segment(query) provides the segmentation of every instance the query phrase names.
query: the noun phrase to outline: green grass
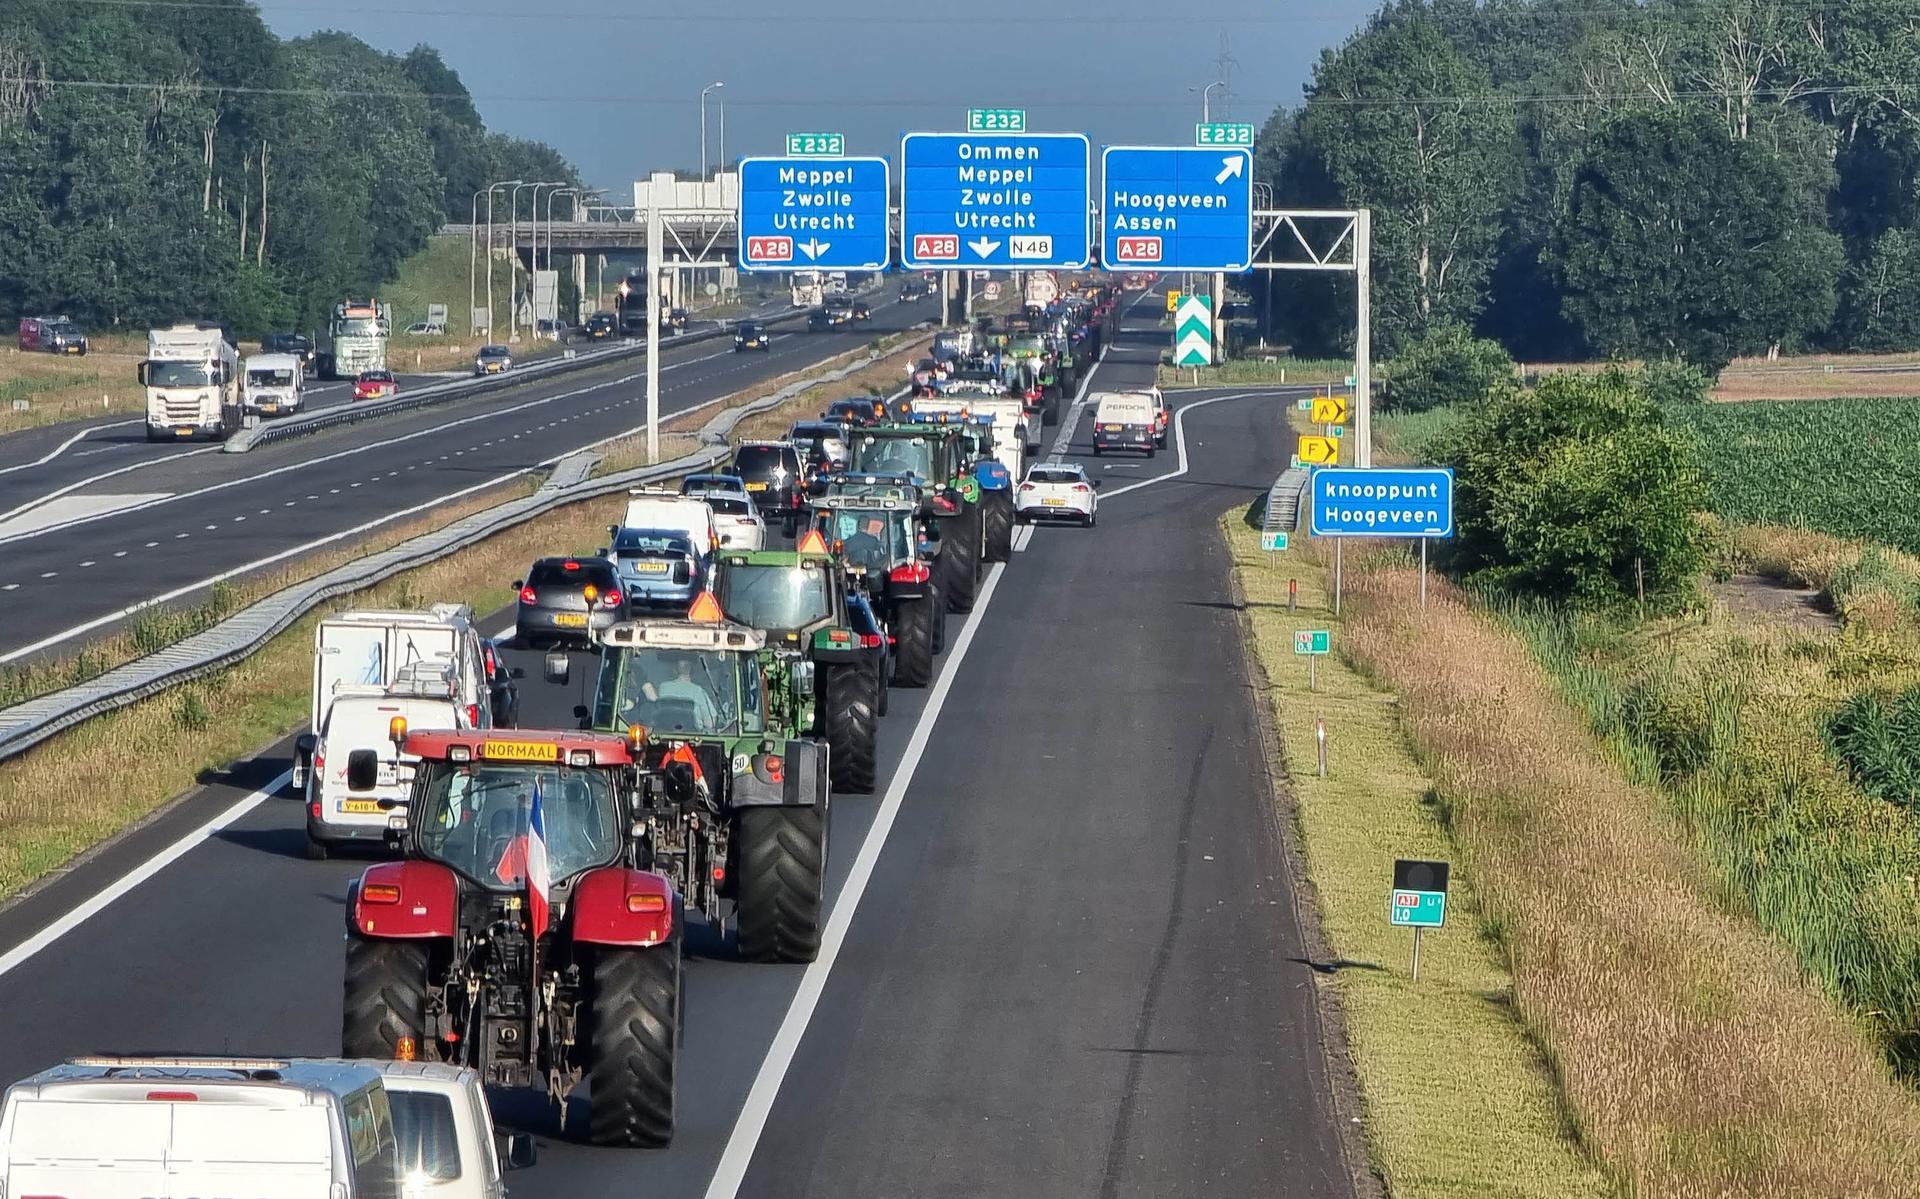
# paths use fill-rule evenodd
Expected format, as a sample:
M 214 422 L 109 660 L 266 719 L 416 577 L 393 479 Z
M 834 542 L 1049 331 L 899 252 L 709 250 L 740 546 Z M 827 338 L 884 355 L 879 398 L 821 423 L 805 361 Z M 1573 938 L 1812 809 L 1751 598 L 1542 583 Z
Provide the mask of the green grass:
M 1920 554 L 1920 398 L 1863 398 L 1853 399 L 1707 404 L 1669 410 L 1675 422 L 1696 432 L 1710 479 L 1715 510 L 1731 520 L 1804 527 L 1845 537 L 1870 540 Z
M 1300 359 L 1277 354 L 1271 362 L 1255 357 L 1237 359 L 1213 366 L 1198 368 L 1199 387 L 1341 383 L 1352 371 L 1352 363 L 1346 360 L 1328 359 Z M 1177 368 L 1163 364 L 1158 371 L 1157 385 L 1165 388 L 1194 386 L 1195 368 Z
M 1251 614 L 1255 652 L 1266 670 L 1299 826 L 1327 940 L 1342 965 L 1335 975 L 1365 1106 L 1370 1154 L 1395 1199 L 1465 1196 L 1604 1196 L 1614 1192 L 1569 1134 L 1550 1069 L 1511 1008 L 1513 981 L 1496 946 L 1476 931 L 1480 916 L 1469 871 L 1456 867 L 1447 929 L 1426 936 L 1419 984 L 1408 977 L 1411 935 L 1386 923 L 1385 890 L 1395 856 L 1460 860 L 1430 801 L 1433 783 L 1415 762 L 1401 730 L 1397 697 L 1372 685 L 1337 656 L 1320 659 L 1317 690 L 1308 691 L 1307 670 L 1291 651 L 1294 628 L 1332 628 L 1336 649 L 1342 642 L 1341 623 L 1328 616 L 1325 572 L 1297 550 L 1280 556 L 1273 566 L 1237 509 L 1222 522 Z M 1315 719 L 1329 728 L 1330 777 L 1317 778 Z M 1286 612 L 1288 579 L 1300 581 L 1301 614 Z
M 402 262 L 396 279 L 380 287 L 380 297 L 391 303 L 397 344 L 409 340 L 402 331 L 410 324 L 427 319 L 428 304 L 439 303 L 447 305 L 449 332 L 464 332 L 468 307 L 469 244 L 466 236 L 433 236 L 425 249 Z M 505 262 L 495 262 L 496 304 L 504 315 Z M 480 303 L 484 303 L 484 274 L 477 285 L 481 294 Z M 475 270 L 483 272 L 486 265 L 484 257 L 476 263 Z
M 1373 417 L 1372 426 L 1375 446 L 1380 456 L 1394 461 L 1413 462 L 1430 462 L 1433 445 L 1463 421 L 1468 414 L 1452 407 L 1441 407 L 1422 412 L 1379 412 Z

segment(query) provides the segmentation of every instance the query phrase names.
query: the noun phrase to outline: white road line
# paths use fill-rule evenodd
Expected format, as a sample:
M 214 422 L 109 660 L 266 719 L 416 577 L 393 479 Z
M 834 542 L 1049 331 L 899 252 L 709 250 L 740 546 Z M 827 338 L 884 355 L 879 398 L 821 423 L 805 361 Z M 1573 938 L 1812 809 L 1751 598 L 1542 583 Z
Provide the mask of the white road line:
M 1012 548 L 1014 552 L 1025 552 L 1033 539 L 1035 532 L 1034 525 L 1022 525 L 1015 531 L 1012 541 Z
M 58 457 L 76 443 L 99 430 L 143 423 L 144 418 L 137 420 L 120 421 L 91 426 L 76 433 L 47 454 L 36 460 L 0 469 L 0 475 L 11 473 L 42 465 Z
M 1173 419 L 1174 435 L 1177 452 L 1177 468 L 1169 473 L 1131 483 L 1107 493 L 1101 497 L 1103 502 L 1133 491 L 1184 476 L 1188 472 L 1189 464 L 1184 432 L 1184 418 L 1189 412 L 1220 402 L 1275 395 L 1272 391 L 1239 393 L 1202 399 L 1176 409 Z
M 958 639 L 954 642 L 849 873 L 826 922 L 817 959 L 807 966 L 796 992 L 774 1036 L 705 1193 L 706 1199 L 735 1199 L 782 1084 L 822 994 L 861 899 L 864 894 L 937 720 L 996 590 L 1005 565 L 995 564 Z
M 24 503 L 0 515 L 0 521 L 5 521 L 62 496 L 108 479 L 150 466 L 186 457 L 213 452 L 219 446 L 210 446 L 145 460 L 88 477 L 61 487 Z M 17 538 L 0 539 L 1 543 Z
M 247 796 L 143 862 L 0 957 L 0 977 L 10 973 L 213 836 L 246 815 L 290 782 L 291 770 L 282 773 L 265 787 Z

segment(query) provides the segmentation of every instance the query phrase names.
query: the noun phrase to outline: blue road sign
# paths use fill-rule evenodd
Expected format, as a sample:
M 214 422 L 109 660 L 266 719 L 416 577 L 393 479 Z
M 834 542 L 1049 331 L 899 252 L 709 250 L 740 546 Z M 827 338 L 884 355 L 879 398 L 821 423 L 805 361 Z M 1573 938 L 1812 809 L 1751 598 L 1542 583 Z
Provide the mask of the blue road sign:
M 1107 147 L 1103 154 L 1101 264 L 1108 270 L 1154 269 L 1163 271 L 1240 272 L 1250 268 L 1253 255 L 1252 153 L 1250 149 L 1225 147 L 1118 147 Z
M 901 264 L 910 269 L 1083 269 L 1091 258 L 1090 144 L 1082 134 L 961 134 L 909 133 L 902 138 Z
M 889 221 L 890 165 L 884 158 L 751 157 L 740 160 L 739 206 L 740 269 L 751 271 L 839 270 L 877 271 L 886 269 L 890 259 Z
M 1453 478 L 1451 470 L 1443 468 L 1321 468 L 1312 473 L 1309 530 L 1317 536 L 1384 537 L 1451 537 L 1453 532 Z

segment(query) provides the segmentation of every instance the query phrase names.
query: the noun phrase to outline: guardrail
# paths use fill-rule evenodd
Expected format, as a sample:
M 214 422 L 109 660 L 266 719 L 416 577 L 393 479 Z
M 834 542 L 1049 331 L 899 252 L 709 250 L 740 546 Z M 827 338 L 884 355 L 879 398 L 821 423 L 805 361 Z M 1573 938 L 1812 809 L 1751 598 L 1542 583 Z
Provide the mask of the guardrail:
M 404 571 L 447 557 L 468 545 L 556 509 L 717 464 L 728 457 L 727 435 L 744 419 L 779 406 L 812 387 L 844 379 L 890 352 L 872 348 L 866 356 L 847 366 L 801 379 L 763 398 L 715 413 L 695 435 L 706 447 L 673 460 L 594 478 L 585 477 L 597 457 L 590 452 L 563 457 L 540 489 L 533 494 L 490 508 L 265 597 L 203 632 L 81 684 L 0 710 L 0 762 L 9 759 L 82 722 L 240 661 L 325 601 L 369 587 Z

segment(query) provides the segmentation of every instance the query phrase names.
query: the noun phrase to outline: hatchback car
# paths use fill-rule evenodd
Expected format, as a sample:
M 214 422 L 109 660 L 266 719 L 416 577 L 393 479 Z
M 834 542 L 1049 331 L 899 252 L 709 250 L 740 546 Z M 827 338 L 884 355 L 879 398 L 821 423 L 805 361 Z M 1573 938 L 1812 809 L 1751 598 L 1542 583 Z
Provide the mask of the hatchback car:
M 825 309 L 816 309 L 809 314 L 807 327 L 809 332 L 821 332 L 830 331 L 837 327 L 837 323 L 830 319 Z
M 523 648 L 537 648 L 551 644 L 590 645 L 590 634 L 627 617 L 621 580 L 613 563 L 603 558 L 575 558 L 551 557 L 535 561 L 524 580 L 517 580 L 516 639 Z
M 360 400 L 386 398 L 397 394 L 397 382 L 393 374 L 386 370 L 368 370 L 360 373 L 355 380 L 353 392 L 353 400 Z
M 627 610 L 633 613 L 670 611 L 683 613 L 706 587 L 708 566 L 687 536 L 672 530 L 621 528 L 616 531 L 614 542 L 602 555 L 617 571 Z
M 823 470 L 829 473 L 845 470 L 850 462 L 849 430 L 845 424 L 832 421 L 801 421 L 793 424 L 788 431 L 786 439 L 798 446 L 803 446 L 821 455 Z
M 861 300 L 850 301 L 849 310 L 849 319 L 855 322 L 870 322 L 872 314 L 868 302 Z
M 745 497 L 750 494 L 746 482 L 739 475 L 720 473 L 700 473 L 686 476 L 682 479 L 679 490 L 680 495 L 716 493 L 730 493 Z
M 1098 481 L 1089 479 L 1083 467 L 1076 463 L 1038 463 L 1030 468 L 1015 494 L 1016 518 L 1024 524 L 1039 520 L 1061 520 L 1078 522 L 1092 528 L 1096 522 Z
M 736 325 L 733 343 L 735 352 L 752 349 L 764 351 L 770 350 L 771 339 L 764 326 L 757 323 L 744 321 Z
M 474 374 L 483 375 L 502 373 L 512 367 L 512 351 L 505 345 L 492 344 L 482 346 L 476 356 L 474 363 Z
M 784 535 L 791 537 L 796 529 L 805 501 L 805 472 L 800 450 L 789 442 L 745 442 L 736 451 L 730 472 L 742 478 L 764 517 L 770 522 L 779 519 Z
M 833 401 L 822 414 L 822 420 L 850 426 L 860 426 L 876 423 L 885 417 L 885 399 L 873 397 L 857 397 Z
M 765 522 L 752 498 L 748 495 L 728 490 L 686 492 L 705 502 L 713 512 L 714 526 L 720 537 L 720 543 L 728 549 L 756 551 L 765 548 Z

